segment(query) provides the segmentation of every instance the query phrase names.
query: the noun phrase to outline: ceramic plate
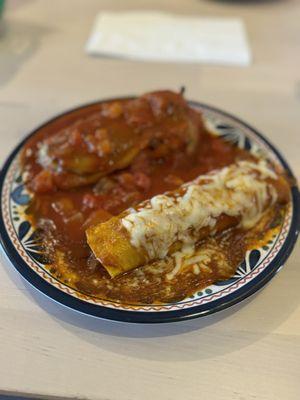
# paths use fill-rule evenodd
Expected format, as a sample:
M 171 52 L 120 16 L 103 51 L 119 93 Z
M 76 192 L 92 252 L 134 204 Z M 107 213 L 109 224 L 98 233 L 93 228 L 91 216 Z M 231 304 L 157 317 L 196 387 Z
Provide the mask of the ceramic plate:
M 76 310 L 96 317 L 127 322 L 136 322 L 151 323 L 176 321 L 203 316 L 224 309 L 241 301 L 255 292 L 269 281 L 282 266 L 289 256 L 296 241 L 299 228 L 299 192 L 296 186 L 291 188 L 291 194 L 292 202 L 286 213 L 280 232 L 275 236 L 263 247 L 248 251 L 245 258 L 231 279 L 212 285 L 177 303 L 156 305 L 136 305 L 116 303 L 81 293 L 54 278 L 45 267 L 43 254 L 37 243 L 35 231 L 26 214 L 26 210 L 30 201 L 30 195 L 24 186 L 20 172 L 19 159 L 20 150 L 29 137 L 35 134 L 35 130 L 21 143 L 17 147 L 8 158 L 2 170 L 0 178 L 1 202 L 1 212 L 0 225 L 2 245 L 12 264 L 28 282 L 49 297 L 64 305 Z M 263 136 L 250 126 L 237 118 L 227 113 L 206 105 L 190 101 L 191 106 L 201 111 L 209 128 L 226 140 L 255 154 L 259 154 L 269 159 L 292 178 L 291 170 L 279 152 Z M 44 126 L 52 123 L 63 116 L 72 115 L 72 110 L 48 122 Z

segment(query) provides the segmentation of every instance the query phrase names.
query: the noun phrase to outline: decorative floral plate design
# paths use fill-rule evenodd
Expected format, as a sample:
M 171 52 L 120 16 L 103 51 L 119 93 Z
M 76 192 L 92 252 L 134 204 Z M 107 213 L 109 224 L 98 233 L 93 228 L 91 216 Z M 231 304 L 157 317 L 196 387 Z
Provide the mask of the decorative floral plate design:
M 41 249 L 38 237 L 27 213 L 26 213 L 31 196 L 24 186 L 19 165 L 19 153 L 28 137 L 13 151 L 6 162 L 0 176 L 1 204 L 0 234 L 3 247 L 15 268 L 34 286 L 46 295 L 64 305 L 84 313 L 103 318 L 127 322 L 145 322 L 150 323 L 175 321 L 203 316 L 226 308 L 241 301 L 255 292 L 271 279 L 276 272 L 281 268 L 291 252 L 299 232 L 299 192 L 296 186 L 291 188 L 292 202 L 285 215 L 280 232 L 271 239 L 265 246 L 247 252 L 245 258 L 231 279 L 217 283 L 197 292 L 192 296 L 178 303 L 155 305 L 135 305 L 112 302 L 84 294 L 68 286 L 52 276 L 46 267 L 47 259 Z M 202 112 L 208 127 L 211 131 L 236 145 L 253 153 L 269 159 L 293 178 L 292 172 L 286 162 L 275 148 L 258 132 L 247 124 L 229 114 L 209 106 L 191 101 L 190 105 Z M 74 110 L 64 114 L 71 114 Z M 34 135 L 35 131 L 28 136 Z

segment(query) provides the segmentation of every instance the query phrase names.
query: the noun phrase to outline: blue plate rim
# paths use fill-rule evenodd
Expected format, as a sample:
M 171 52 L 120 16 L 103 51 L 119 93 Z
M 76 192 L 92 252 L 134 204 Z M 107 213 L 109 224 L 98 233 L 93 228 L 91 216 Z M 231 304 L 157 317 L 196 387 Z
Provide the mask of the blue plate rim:
M 239 289 L 223 298 L 189 308 L 178 310 L 154 312 L 150 311 L 130 311 L 111 308 L 86 302 L 61 291 L 47 282 L 29 267 L 14 247 L 4 225 L 2 211 L 2 196 L 0 196 L 0 242 L 8 258 L 20 274 L 35 288 L 51 299 L 71 309 L 94 317 L 122 322 L 139 323 L 165 323 L 186 320 L 204 316 L 223 310 L 240 302 L 252 295 L 265 285 L 282 267 L 294 248 L 300 230 L 300 194 L 296 183 L 291 189 L 293 208 L 293 216 L 288 234 L 284 244 L 269 265 L 256 277 Z M 27 140 L 43 127 L 68 114 L 81 109 L 108 101 L 133 98 L 136 96 L 125 96 L 105 99 L 78 106 L 59 114 L 43 123 L 24 137 L 22 141 L 15 147 L 6 160 L 0 173 L 0 192 L 2 193 L 4 181 L 8 170 L 15 157 Z M 190 105 L 218 113 L 237 122 L 253 132 L 257 136 L 275 153 L 288 175 L 296 182 L 294 175 L 286 160 L 268 139 L 256 129 L 239 118 L 216 107 L 197 101 L 187 101 Z

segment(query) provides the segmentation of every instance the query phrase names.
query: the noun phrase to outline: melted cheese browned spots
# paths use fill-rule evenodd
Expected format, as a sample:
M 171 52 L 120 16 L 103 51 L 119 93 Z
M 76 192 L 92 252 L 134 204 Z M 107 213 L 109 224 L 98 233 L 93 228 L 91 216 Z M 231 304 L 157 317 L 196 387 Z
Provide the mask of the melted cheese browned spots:
M 122 224 L 129 234 L 131 244 L 136 248 L 144 250 L 150 259 L 162 259 L 167 256 L 172 245 L 179 242 L 183 245 L 181 251 L 193 254 L 193 247 L 198 239 L 200 230 L 207 227 L 212 234 L 219 216 L 226 215 L 239 218 L 241 227 L 248 229 L 254 226 L 260 219 L 266 207 L 272 205 L 277 200 L 277 193 L 272 183 L 277 177 L 276 173 L 268 166 L 267 162 L 262 160 L 256 163 L 248 161 L 240 161 L 222 169 L 199 177 L 190 183 L 183 185 L 178 191 L 167 194 L 155 196 L 142 207 L 129 210 L 127 215 L 122 218 Z M 175 260 L 183 257 L 178 253 L 174 253 Z

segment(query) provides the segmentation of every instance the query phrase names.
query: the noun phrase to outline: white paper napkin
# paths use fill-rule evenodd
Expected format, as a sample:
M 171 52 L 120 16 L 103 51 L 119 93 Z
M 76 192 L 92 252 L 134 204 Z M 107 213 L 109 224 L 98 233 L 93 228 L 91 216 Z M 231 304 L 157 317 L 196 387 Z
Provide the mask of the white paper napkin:
M 158 12 L 149 12 L 135 11 L 133 12 L 102 12 L 98 14 L 94 27 L 86 45 L 86 51 L 93 55 L 104 55 L 122 57 L 139 60 L 173 62 L 197 62 L 221 64 L 249 65 L 251 58 L 250 50 L 248 45 L 243 21 L 238 18 L 214 18 L 181 16 Z

